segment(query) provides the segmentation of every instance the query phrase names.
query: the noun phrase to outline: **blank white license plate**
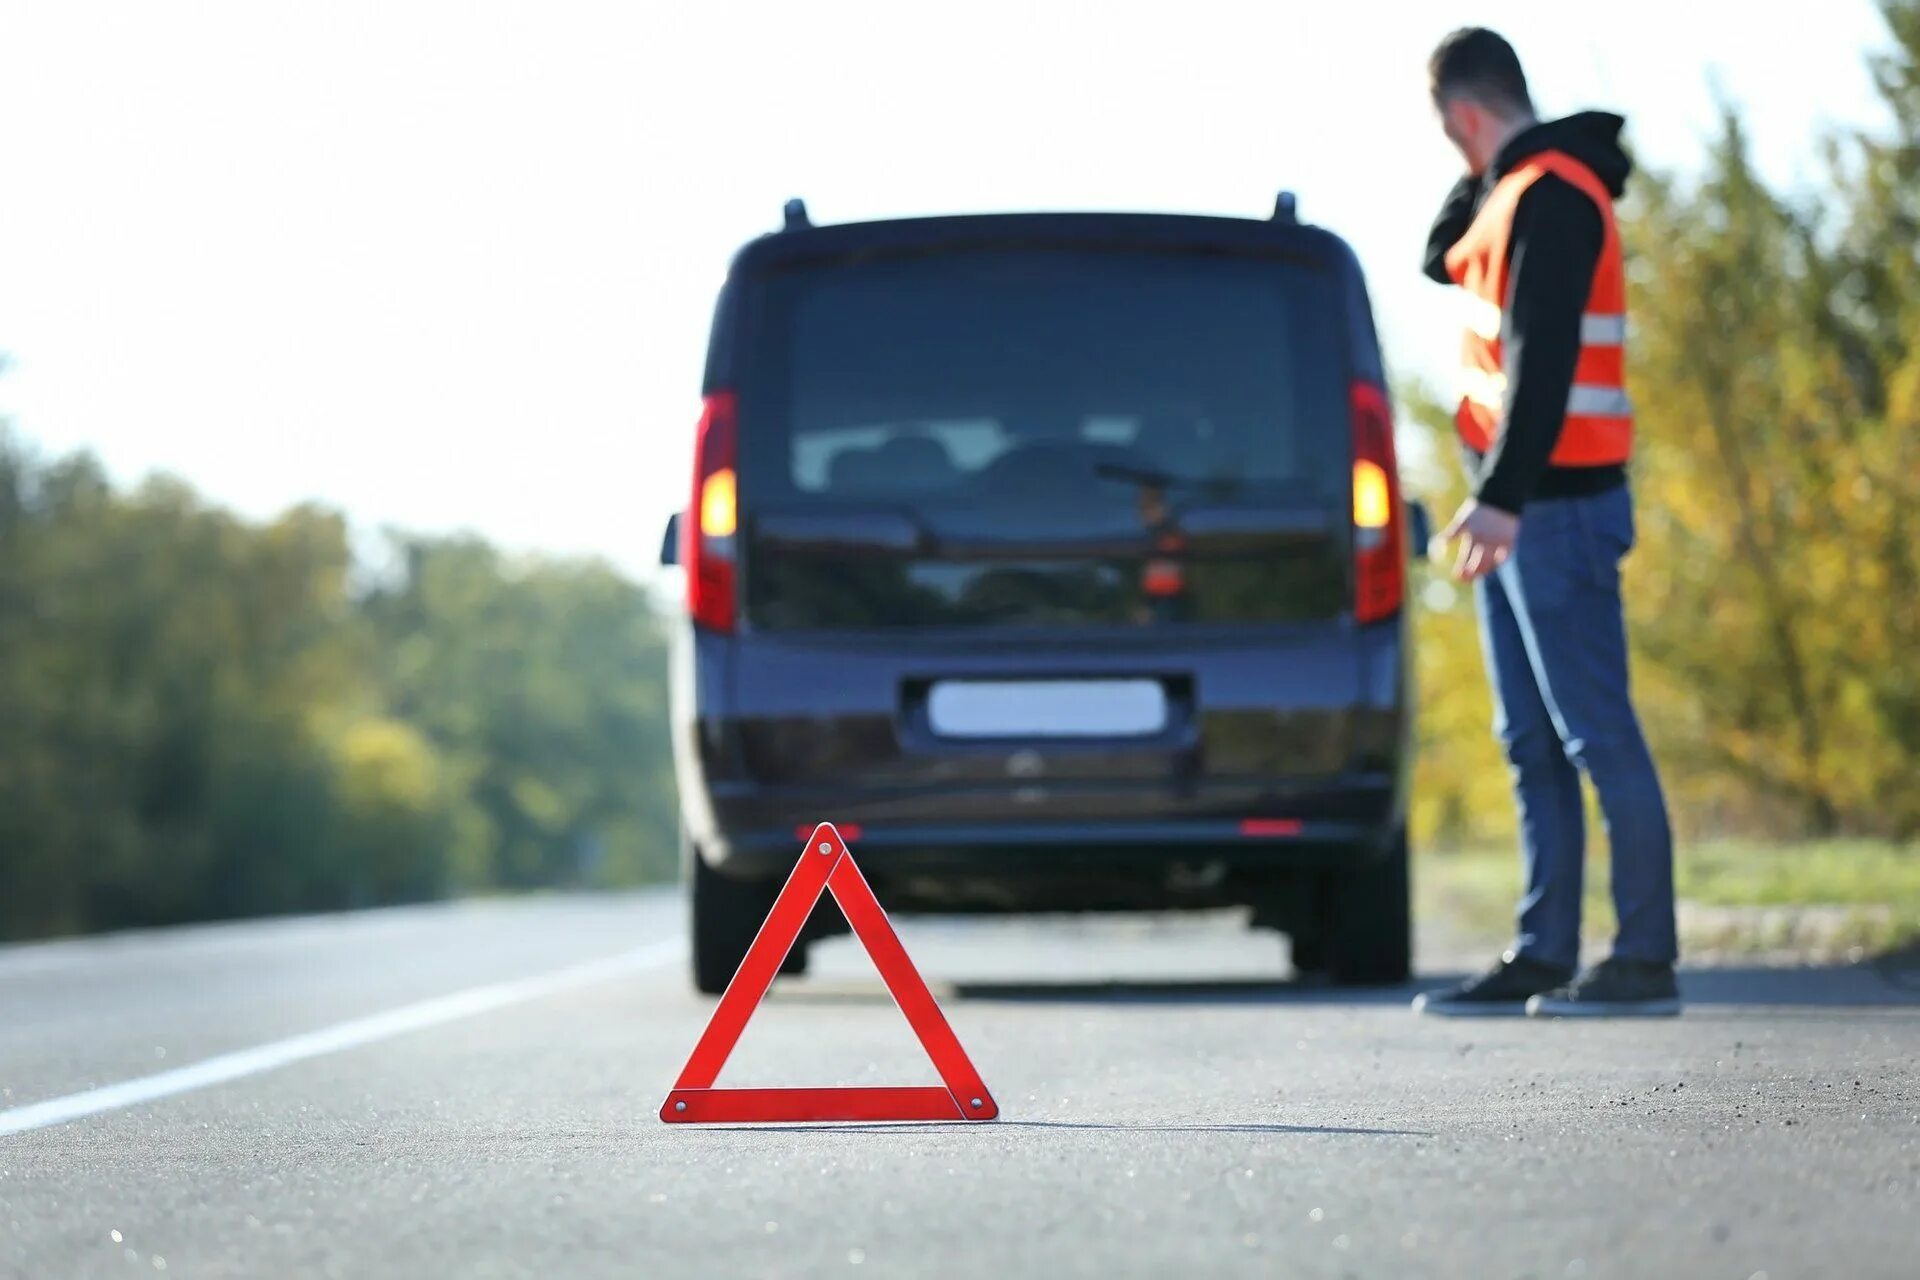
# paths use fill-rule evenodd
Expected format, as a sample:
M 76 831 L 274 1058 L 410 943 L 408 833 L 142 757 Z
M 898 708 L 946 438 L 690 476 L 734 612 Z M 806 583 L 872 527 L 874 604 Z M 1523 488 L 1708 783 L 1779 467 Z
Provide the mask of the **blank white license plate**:
M 1154 680 L 1096 680 L 1092 681 L 952 681 L 933 684 L 928 704 L 930 726 L 937 735 L 956 738 L 1107 737 L 1152 736 L 1164 731 L 1169 716 L 1162 683 Z

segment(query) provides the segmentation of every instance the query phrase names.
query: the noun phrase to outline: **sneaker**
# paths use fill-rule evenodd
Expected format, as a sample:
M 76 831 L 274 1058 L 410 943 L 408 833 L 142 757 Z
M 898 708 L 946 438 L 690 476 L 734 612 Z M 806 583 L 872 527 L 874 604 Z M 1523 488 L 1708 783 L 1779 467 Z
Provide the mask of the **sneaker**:
M 1529 1017 L 1644 1017 L 1677 1015 L 1682 1009 L 1672 964 L 1610 958 L 1586 971 L 1565 986 L 1530 998 L 1525 1009 Z
M 1415 1012 L 1434 1016 L 1463 1017 L 1522 1016 L 1526 1012 L 1528 999 L 1566 984 L 1574 975 L 1571 967 L 1550 964 L 1519 955 L 1509 951 L 1487 972 L 1453 987 L 1416 996 L 1412 1006 Z

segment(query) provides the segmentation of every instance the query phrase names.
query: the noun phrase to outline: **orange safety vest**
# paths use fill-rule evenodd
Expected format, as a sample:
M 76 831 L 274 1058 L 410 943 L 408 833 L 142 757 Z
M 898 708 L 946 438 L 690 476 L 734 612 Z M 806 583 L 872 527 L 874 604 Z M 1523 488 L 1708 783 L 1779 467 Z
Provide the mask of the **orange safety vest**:
M 1465 445 L 1484 454 L 1498 433 L 1506 405 L 1506 383 L 1502 362 L 1501 325 L 1508 284 L 1508 253 L 1514 215 L 1522 194 L 1535 182 L 1551 172 L 1593 199 L 1603 218 L 1604 240 L 1583 315 L 1581 346 L 1562 433 L 1550 460 L 1551 466 L 1576 467 L 1626 463 L 1632 453 L 1633 411 L 1624 384 L 1626 290 L 1622 248 L 1610 194 L 1592 170 L 1563 152 L 1549 151 L 1532 156 L 1495 184 L 1465 235 L 1445 255 L 1450 278 L 1465 290 L 1472 308 L 1463 343 L 1462 386 L 1455 422 Z

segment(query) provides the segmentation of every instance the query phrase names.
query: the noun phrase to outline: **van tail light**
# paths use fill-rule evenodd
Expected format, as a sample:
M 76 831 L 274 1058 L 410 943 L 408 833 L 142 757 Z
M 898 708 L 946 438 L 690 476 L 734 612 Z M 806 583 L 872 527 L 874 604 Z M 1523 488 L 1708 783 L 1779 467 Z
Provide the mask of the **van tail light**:
M 1402 607 L 1405 588 L 1405 518 L 1399 487 L 1391 411 L 1384 388 L 1370 382 L 1355 381 L 1350 392 L 1353 451 L 1352 487 L 1355 565 L 1355 618 L 1364 624 L 1393 617 Z
M 697 432 L 692 493 L 689 508 L 682 521 L 682 556 L 686 577 L 689 614 L 697 625 L 719 632 L 733 632 L 737 617 L 737 543 L 739 523 L 737 472 L 737 408 L 734 393 L 722 391 L 707 395 Z

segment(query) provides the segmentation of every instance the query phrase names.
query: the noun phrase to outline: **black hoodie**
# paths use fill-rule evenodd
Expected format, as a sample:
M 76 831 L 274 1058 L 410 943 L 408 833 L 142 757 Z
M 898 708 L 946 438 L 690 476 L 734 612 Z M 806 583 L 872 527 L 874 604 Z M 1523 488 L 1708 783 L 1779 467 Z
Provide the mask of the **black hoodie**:
M 1601 212 L 1587 195 L 1552 173 L 1529 186 L 1517 204 L 1509 244 L 1508 294 L 1502 320 L 1502 353 L 1508 390 L 1506 416 L 1486 456 L 1470 455 L 1475 497 L 1483 504 L 1518 514 L 1529 500 L 1600 493 L 1625 482 L 1622 466 L 1563 468 L 1548 465 L 1561 433 L 1579 354 L 1581 323 L 1604 235 Z M 1428 277 L 1450 285 L 1444 256 L 1465 233 L 1491 187 L 1528 157 L 1550 150 L 1562 151 L 1590 168 L 1617 200 L 1633 165 L 1618 141 L 1625 119 L 1610 113 L 1585 112 L 1530 127 L 1506 143 L 1483 176 L 1466 176 L 1451 190 L 1430 234 L 1423 266 Z

